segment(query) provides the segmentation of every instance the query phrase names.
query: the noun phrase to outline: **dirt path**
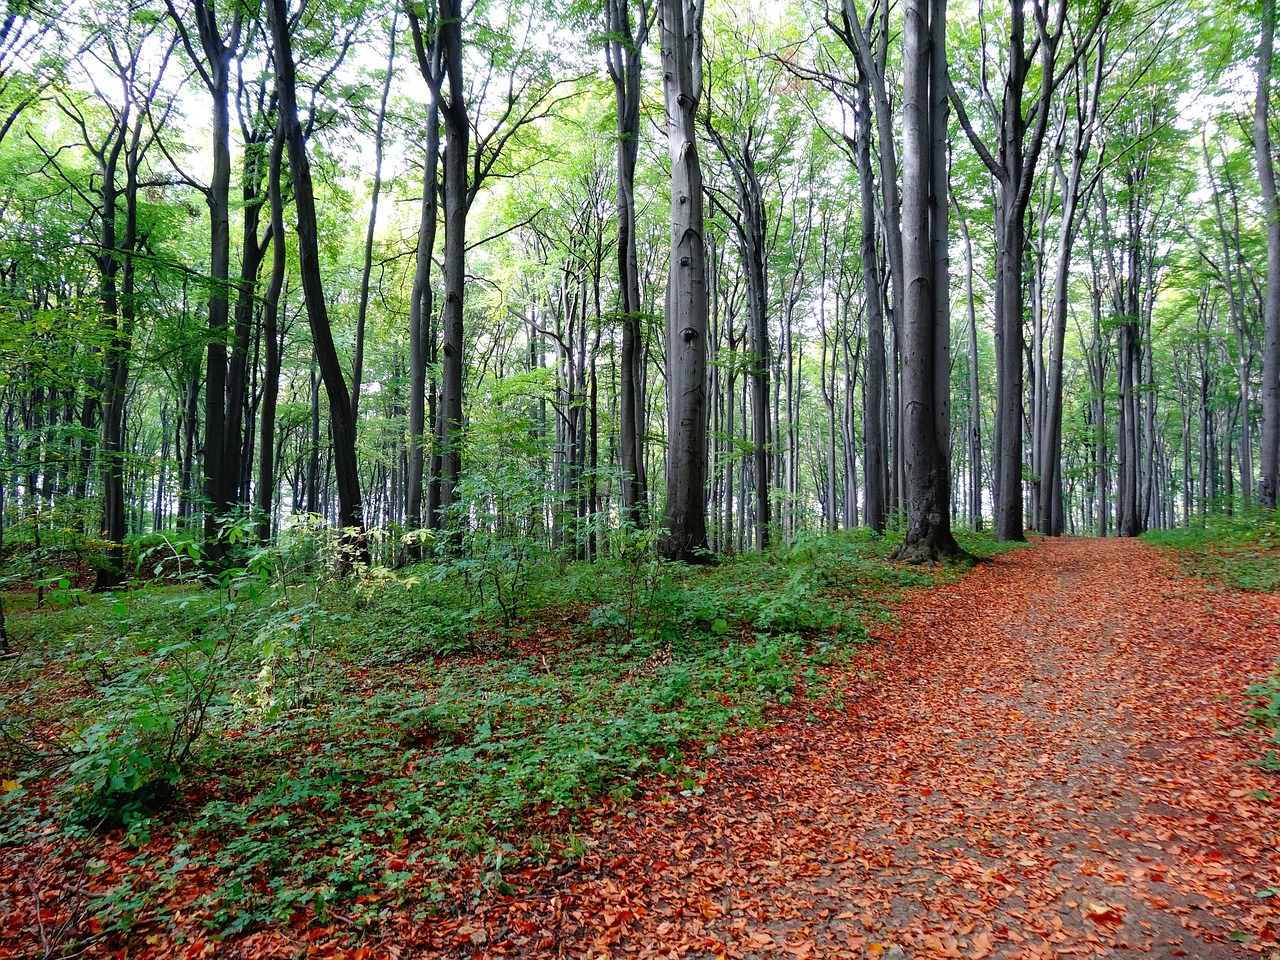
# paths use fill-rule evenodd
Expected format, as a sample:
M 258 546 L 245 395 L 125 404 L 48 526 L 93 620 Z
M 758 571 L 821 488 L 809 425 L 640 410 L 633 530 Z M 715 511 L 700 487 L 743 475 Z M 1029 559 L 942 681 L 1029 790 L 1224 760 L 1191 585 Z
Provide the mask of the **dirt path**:
M 907 607 L 901 624 L 848 675 L 844 707 L 737 740 L 709 760 L 703 795 L 642 801 L 585 835 L 591 848 L 581 868 L 563 876 L 511 878 L 534 883 L 534 893 L 482 903 L 475 913 L 444 925 L 400 927 L 404 957 L 439 950 L 460 956 L 991 957 L 1112 956 L 1131 951 L 1158 957 L 1280 956 L 1280 898 L 1256 895 L 1280 884 L 1280 776 L 1246 764 L 1260 752 L 1257 733 L 1241 733 L 1243 689 L 1280 655 L 1280 598 L 1225 594 L 1177 577 L 1151 549 L 1133 541 L 1067 540 L 1011 553 Z

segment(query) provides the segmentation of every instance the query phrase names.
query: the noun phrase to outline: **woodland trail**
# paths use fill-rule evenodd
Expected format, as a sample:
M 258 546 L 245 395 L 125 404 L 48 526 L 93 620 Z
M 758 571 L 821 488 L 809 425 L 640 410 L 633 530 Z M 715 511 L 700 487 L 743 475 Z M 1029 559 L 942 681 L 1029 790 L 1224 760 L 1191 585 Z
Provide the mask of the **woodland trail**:
M 590 848 L 580 867 L 565 875 L 524 873 L 517 896 L 484 900 L 473 913 L 425 928 L 408 922 L 385 931 L 393 955 L 515 956 L 898 957 L 1066 957 L 1141 954 L 1156 957 L 1280 956 L 1280 896 L 1257 896 L 1280 885 L 1280 776 L 1248 764 L 1260 755 L 1261 735 L 1243 730 L 1246 686 L 1267 673 L 1280 650 L 1280 597 L 1227 593 L 1177 576 L 1150 547 L 1134 541 L 1066 539 L 1007 554 L 952 585 L 914 599 L 853 668 L 841 673 L 844 703 L 732 741 L 707 762 L 702 796 L 650 797 L 620 809 L 585 834 Z

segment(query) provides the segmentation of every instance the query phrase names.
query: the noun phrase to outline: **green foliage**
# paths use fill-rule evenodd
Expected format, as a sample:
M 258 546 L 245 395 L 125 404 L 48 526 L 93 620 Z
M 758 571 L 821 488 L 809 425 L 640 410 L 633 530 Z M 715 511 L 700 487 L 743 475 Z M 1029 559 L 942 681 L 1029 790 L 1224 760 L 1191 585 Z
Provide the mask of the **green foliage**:
M 175 884 L 185 869 L 199 869 L 218 883 L 203 905 L 210 924 L 227 933 L 342 904 L 357 919 L 376 904 L 419 900 L 427 909 L 443 895 L 436 880 L 466 858 L 481 858 L 481 886 L 500 886 L 530 814 L 577 809 L 603 795 L 623 799 L 652 776 L 679 790 L 699 790 L 695 747 L 762 720 L 777 706 L 824 695 L 824 667 L 843 662 L 892 595 L 945 577 L 885 564 L 886 541 L 855 534 L 813 536 L 767 555 L 695 569 L 659 561 L 655 533 L 644 528 L 613 536 L 608 556 L 591 566 L 530 557 L 518 604 L 483 599 L 474 581 L 492 575 L 454 559 L 434 560 L 401 577 L 377 569 L 340 582 L 281 576 L 280 554 L 266 552 L 210 589 L 159 586 L 79 606 L 13 611 L 10 626 L 27 649 L 24 723 L 5 732 L 31 743 L 36 761 L 20 777 L 28 790 L 45 778 L 53 789 L 51 810 L 74 842 L 91 843 L 91 828 L 120 827 L 135 844 L 163 834 L 171 839 L 159 864 L 151 852 L 137 864 Z M 163 884 L 143 883 L 138 872 L 101 902 L 102 922 L 122 928 L 154 907 Z M 7 802 L 8 836 L 18 843 L 37 820 L 19 814 L 25 788 Z M 539 849 L 573 855 L 567 839 Z M 485 557 L 482 537 L 471 554 Z
M 1143 539 L 1156 546 L 1170 550 L 1186 573 L 1208 579 L 1230 588 L 1258 592 L 1273 592 L 1280 589 L 1280 519 L 1273 513 L 1245 511 L 1233 516 L 1212 516 L 1187 528 L 1149 532 Z
M 1264 731 L 1269 735 L 1269 742 L 1272 746 L 1257 763 L 1265 769 L 1280 773 L 1280 669 L 1276 672 L 1248 688 L 1247 696 L 1256 701 L 1249 711 L 1250 718 Z

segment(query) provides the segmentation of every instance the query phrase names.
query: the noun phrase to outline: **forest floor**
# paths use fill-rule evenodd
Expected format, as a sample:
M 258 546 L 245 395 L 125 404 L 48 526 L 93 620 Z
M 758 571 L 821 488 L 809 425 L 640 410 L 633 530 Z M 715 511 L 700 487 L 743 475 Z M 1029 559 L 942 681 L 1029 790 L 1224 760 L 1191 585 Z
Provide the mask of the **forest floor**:
M 1250 725 L 1248 687 L 1271 673 L 1280 650 L 1280 594 L 1235 592 L 1178 574 L 1174 564 L 1147 544 L 1125 540 L 1061 539 L 983 562 L 962 580 L 911 597 L 850 663 L 835 668 L 824 700 L 798 698 L 766 727 L 720 741 L 699 764 L 706 775 L 690 790 L 659 786 L 577 817 L 578 858 L 541 864 L 519 859 L 462 911 L 429 919 L 396 910 L 354 941 L 342 915 L 220 942 L 187 933 L 131 942 L 116 956 L 304 957 L 493 957 L 940 958 L 1113 956 L 1280 957 L 1280 774 L 1261 763 L 1268 734 Z M 0 877 L 0 902 L 26 888 Z
M 1258 768 L 1259 735 L 1244 726 L 1243 693 L 1280 655 L 1280 596 L 1227 592 L 1178 576 L 1152 548 L 1136 541 L 1061 539 L 984 563 L 960 583 L 918 597 L 903 607 L 900 622 L 843 673 L 843 702 L 736 740 L 709 762 L 701 796 L 653 796 L 611 817 L 588 840 L 592 851 L 572 874 L 538 879 L 531 893 L 489 900 L 445 929 L 389 929 L 387 943 L 420 944 L 459 955 L 968 958 L 1110 956 L 1129 950 L 1158 957 L 1280 956 L 1280 775 Z

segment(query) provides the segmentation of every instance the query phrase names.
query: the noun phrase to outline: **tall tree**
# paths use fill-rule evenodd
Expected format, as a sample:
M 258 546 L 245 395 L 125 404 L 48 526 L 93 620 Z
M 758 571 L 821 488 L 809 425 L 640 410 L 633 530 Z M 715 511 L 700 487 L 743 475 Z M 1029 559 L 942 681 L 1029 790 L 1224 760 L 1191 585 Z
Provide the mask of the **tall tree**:
M 1092 177 L 1086 183 L 1083 174 L 1096 128 L 1097 113 L 1105 76 L 1105 35 L 1100 33 L 1092 60 L 1084 59 L 1075 79 L 1069 134 L 1063 130 L 1056 145 L 1053 170 L 1059 187 L 1060 217 L 1054 278 L 1050 332 L 1051 341 L 1042 422 L 1037 423 L 1033 434 L 1039 445 L 1036 457 L 1040 486 L 1038 530 L 1047 535 L 1061 535 L 1064 531 L 1062 458 L 1063 376 L 1069 300 L 1070 265 L 1077 231 L 1079 209 L 1095 182 Z M 1091 68 L 1085 76 L 1084 65 Z
M 980 139 L 959 93 L 952 87 L 951 98 L 966 134 L 997 183 L 996 216 L 996 295 L 997 385 L 994 468 L 995 534 L 998 540 L 1023 540 L 1023 476 L 1024 319 L 1023 258 L 1026 233 L 1025 216 L 1049 122 L 1054 93 L 1090 44 L 1106 13 L 1106 4 L 1096 8 L 1085 28 L 1074 58 L 1059 64 L 1059 52 L 1066 29 L 1068 6 L 1065 0 L 1033 0 L 1030 7 L 1035 35 L 1028 46 L 1025 3 L 1013 0 L 1009 7 L 1007 58 L 1003 71 L 1004 85 L 998 100 L 986 86 L 993 73 L 986 61 L 989 48 L 985 31 L 979 53 L 980 102 L 988 105 L 996 132 L 994 150 Z M 1035 80 L 1033 59 L 1039 53 L 1039 86 L 1030 104 L 1025 103 L 1027 86 Z
M 125 408 L 129 399 L 129 377 L 137 316 L 137 256 L 144 239 L 139 230 L 143 166 L 173 103 L 156 106 L 173 47 L 159 39 L 156 21 L 128 8 L 95 11 L 103 19 L 90 27 L 98 39 L 90 58 L 118 86 L 109 92 L 99 88 L 93 77 L 89 78 L 107 115 L 106 133 L 96 134 L 90 114 L 75 99 L 60 101 L 59 107 L 73 121 L 98 168 L 96 195 L 90 200 L 96 220 L 100 320 L 104 331 L 103 368 L 97 383 L 101 412 L 102 536 L 108 543 L 107 562 L 97 569 L 95 590 L 115 589 L 125 581 L 124 543 L 127 533 L 125 465 L 128 454 L 125 439 Z
M 351 561 L 368 562 L 369 557 L 363 534 L 364 528 L 351 399 L 341 362 L 334 343 L 320 268 L 318 225 L 315 200 L 305 137 L 298 110 L 296 71 L 290 26 L 285 0 L 268 0 L 267 9 L 275 54 L 278 105 L 293 185 L 300 274 L 316 358 L 329 404 L 333 464 L 337 482 L 339 504 L 338 519 L 340 527 L 351 534 Z
M 1262 390 L 1263 414 L 1260 442 L 1260 475 L 1257 492 L 1260 506 L 1274 510 L 1277 500 L 1277 488 L 1280 484 L 1280 203 L 1277 199 L 1275 163 L 1270 132 L 1271 81 L 1276 23 L 1276 0 L 1262 0 L 1262 31 L 1257 64 L 1257 89 L 1254 114 L 1254 139 L 1267 241 L 1266 282 L 1264 306 Z
M 777 63 L 759 64 L 739 44 L 727 44 L 710 59 L 723 65 L 705 85 L 705 127 L 729 171 L 730 190 L 710 189 L 711 200 L 730 222 L 741 258 L 745 284 L 749 357 L 746 371 L 750 382 L 751 435 L 754 494 L 755 541 L 757 549 L 765 549 L 770 543 L 772 480 L 770 465 L 771 426 L 769 418 L 771 348 L 770 337 L 769 260 L 778 227 L 765 206 L 772 188 L 780 186 L 779 168 L 797 137 L 796 119 L 803 114 L 787 115 L 775 101 L 774 93 L 783 71 Z
M 193 0 L 189 14 L 179 12 L 172 0 L 165 0 L 166 8 L 187 53 L 213 101 L 210 128 L 213 156 L 212 177 L 204 193 L 210 216 L 209 247 L 208 340 L 205 385 L 205 428 L 204 455 L 206 558 L 215 566 L 221 563 L 227 544 L 220 532 L 234 503 L 236 484 L 240 475 L 239 452 L 242 448 L 240 436 L 229 436 L 226 427 L 229 407 L 242 405 L 242 395 L 231 396 L 228 387 L 228 356 L 227 347 L 230 294 L 230 191 L 231 187 L 230 100 L 231 65 L 240 41 L 243 6 L 233 2 L 225 30 L 219 22 L 219 10 L 205 0 Z M 188 15 L 194 22 L 194 32 L 187 22 Z
M 606 48 L 607 68 L 614 87 L 617 141 L 617 246 L 619 293 L 622 317 L 622 338 L 619 379 L 619 448 L 622 477 L 622 509 L 629 522 L 639 523 L 647 494 L 647 479 L 644 468 L 644 382 L 642 308 L 637 241 L 635 179 L 639 148 L 642 62 L 643 47 L 648 38 L 651 20 L 650 0 L 639 0 L 633 16 L 631 0 L 606 0 L 607 29 Z
M 708 291 L 706 283 L 703 182 L 695 125 L 702 89 L 702 52 L 703 0 L 659 0 L 663 80 L 671 173 L 671 248 L 665 314 L 667 353 L 667 462 L 665 520 L 666 531 L 660 549 L 667 558 L 694 561 L 707 556 L 706 503 L 707 428 L 706 385 Z
M 902 468 L 900 364 L 892 364 L 885 343 L 885 322 L 898 350 L 905 299 L 901 185 L 899 181 L 899 148 L 890 85 L 889 41 L 890 37 L 890 3 L 874 0 L 862 21 L 854 0 L 842 0 L 840 21 L 826 19 L 835 34 L 856 59 L 857 75 L 852 103 L 855 128 L 852 152 L 862 185 L 860 199 L 865 224 L 863 254 L 867 298 L 869 346 L 865 384 L 868 394 L 864 440 L 866 448 L 867 525 L 878 531 L 884 530 L 888 509 L 900 507 Z M 873 257 L 867 242 L 874 243 L 877 226 L 884 254 Z M 878 156 L 879 192 L 877 197 L 869 158 Z
M 955 557 L 961 553 L 950 529 L 949 300 L 948 264 L 947 71 L 945 43 L 946 0 L 907 0 L 905 7 L 903 117 L 903 253 L 905 298 L 902 331 L 904 437 L 906 476 L 907 530 L 897 558 L 926 563 Z
M 409 530 L 417 530 L 426 522 L 428 527 L 436 527 L 439 518 L 432 508 L 423 516 L 424 483 L 426 476 L 426 433 L 430 426 L 427 420 L 427 367 L 435 358 L 435 339 L 432 328 L 434 305 L 431 271 L 439 219 L 440 113 L 438 97 L 433 94 L 429 99 L 423 126 L 423 177 L 414 271 L 409 303 L 409 380 L 406 521 Z M 432 91 L 439 91 L 444 78 L 442 33 L 435 28 L 434 9 L 428 5 L 420 14 L 411 7 L 407 8 L 418 69 Z M 419 550 L 412 544 L 405 558 L 416 557 Z

